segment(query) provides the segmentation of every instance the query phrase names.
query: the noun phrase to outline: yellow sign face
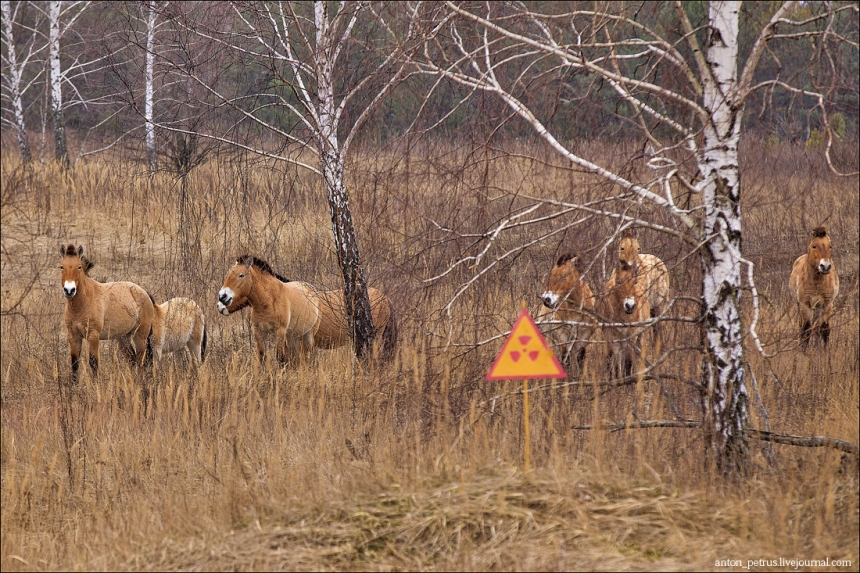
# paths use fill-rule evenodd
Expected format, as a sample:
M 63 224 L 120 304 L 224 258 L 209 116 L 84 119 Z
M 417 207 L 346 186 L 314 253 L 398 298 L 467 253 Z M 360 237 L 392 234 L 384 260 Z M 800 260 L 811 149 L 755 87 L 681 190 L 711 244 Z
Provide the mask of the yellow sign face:
M 548 346 L 543 336 L 525 308 L 524 307 L 489 371 L 486 380 L 522 379 L 537 378 L 566 378 L 566 373 Z

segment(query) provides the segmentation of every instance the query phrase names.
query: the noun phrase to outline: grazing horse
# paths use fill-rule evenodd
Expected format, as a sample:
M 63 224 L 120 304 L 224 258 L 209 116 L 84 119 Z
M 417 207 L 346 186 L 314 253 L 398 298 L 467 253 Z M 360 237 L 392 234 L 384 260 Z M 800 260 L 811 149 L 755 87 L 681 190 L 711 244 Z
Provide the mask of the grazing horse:
M 154 341 L 154 348 L 157 359 L 161 360 L 163 354 L 175 352 L 187 348 L 198 364 L 202 364 L 205 354 L 207 342 L 207 337 L 204 313 L 194 301 L 187 298 L 177 297 L 156 306 L 156 319 L 161 325 L 159 338 Z
M 833 312 L 833 302 L 839 292 L 839 278 L 832 260 L 832 242 L 824 226 L 819 226 L 812 231 L 812 237 L 807 249 L 807 253 L 795 259 L 789 281 L 789 288 L 799 307 L 801 318 L 801 345 L 806 348 L 813 333 L 817 334 L 826 345 L 830 334 L 829 322 Z
M 274 272 L 266 261 L 243 254 L 228 271 L 222 287 L 219 291 L 217 308 L 224 316 L 251 305 L 251 323 L 260 361 L 265 357 L 265 341 L 274 335 L 276 339 L 276 354 L 280 362 L 287 362 L 298 356 L 307 356 L 313 347 L 315 335 L 319 327 L 320 317 L 318 298 L 313 288 L 308 284 L 296 281 L 289 281 Z
M 644 281 L 643 285 L 648 297 L 650 309 L 650 317 L 658 316 L 665 310 L 669 299 L 669 276 L 667 268 L 664 262 L 656 256 L 649 254 L 640 254 L 640 246 L 638 240 L 631 235 L 627 235 L 619 242 L 618 255 L 619 267 L 625 269 L 633 269 L 638 277 Z M 609 281 L 613 280 L 617 271 L 613 270 Z
M 286 292 L 278 283 L 290 291 L 304 293 L 300 301 L 302 310 L 308 310 L 305 303 L 310 303 L 314 317 L 306 348 L 307 352 L 313 347 L 325 349 L 337 348 L 348 343 L 350 339 L 347 326 L 343 291 L 319 291 L 309 284 L 286 279 L 274 272 L 266 262 L 252 257 L 244 256 L 238 258 L 235 266 L 228 272 L 228 276 L 219 294 L 218 310 L 225 316 L 252 304 L 252 328 L 255 324 L 255 308 L 252 300 L 246 292 L 251 292 L 243 275 L 251 274 L 252 283 L 257 275 L 261 275 L 272 290 Z M 389 298 L 375 288 L 368 288 L 374 325 L 382 341 L 381 357 L 386 358 L 391 357 L 397 341 L 397 325 L 393 306 Z M 258 337 L 258 349 L 262 358 L 262 353 Z M 302 323 L 300 330 L 308 325 Z
M 597 312 L 612 323 L 632 323 L 644 321 L 652 317 L 646 278 L 637 274 L 635 264 L 626 267 L 620 266 L 605 285 L 605 292 L 598 301 Z M 630 376 L 644 337 L 642 333 L 636 335 L 636 330 L 642 327 L 612 326 L 604 328 L 604 333 L 609 344 L 610 372 L 625 377 Z
M 130 282 L 118 282 L 100 283 L 87 276 L 94 263 L 83 257 L 83 246 L 76 248 L 71 244 L 61 248 L 62 259 L 60 263 L 63 291 L 66 301 L 64 316 L 70 350 L 73 382 L 77 382 L 79 362 L 83 338 L 88 341 L 89 363 L 95 375 L 99 367 L 99 340 L 117 339 L 124 354 L 134 363 L 151 364 L 153 335 L 159 336 L 155 307 L 152 297 L 142 287 Z
M 562 254 L 551 271 L 546 291 L 540 296 L 544 306 L 555 311 L 560 320 L 590 324 L 587 326 L 567 324 L 553 332 L 553 339 L 564 345 L 560 362 L 568 368 L 571 364 L 571 358 L 575 357 L 578 369 L 581 374 L 585 358 L 587 341 L 593 338 L 594 330 L 594 320 L 590 313 L 594 310 L 595 300 L 591 288 L 583 281 L 579 267 L 579 256 L 575 254 Z

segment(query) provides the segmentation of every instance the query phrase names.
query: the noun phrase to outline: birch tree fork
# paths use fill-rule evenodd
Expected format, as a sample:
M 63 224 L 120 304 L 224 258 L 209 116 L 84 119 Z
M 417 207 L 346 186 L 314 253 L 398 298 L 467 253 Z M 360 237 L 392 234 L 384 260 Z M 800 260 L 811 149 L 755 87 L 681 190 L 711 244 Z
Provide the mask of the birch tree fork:
M 817 28 L 808 24 L 831 20 L 838 12 L 857 9 L 855 5 L 815 4 L 816 16 L 791 18 L 799 4 L 790 1 L 779 5 L 757 31 L 744 62 L 738 47 L 740 1 L 708 2 L 704 26 L 693 28 L 685 4 L 649 6 L 660 15 L 644 16 L 647 6 L 616 3 L 596 9 L 590 4 L 536 6 L 516 2 L 471 4 L 448 1 L 443 11 L 426 16 L 441 32 L 426 41 L 422 55 L 413 62 L 421 72 L 454 81 L 473 93 L 480 91 L 497 97 L 560 156 L 596 177 L 621 188 L 628 205 L 646 202 L 664 212 L 676 223 L 669 228 L 625 214 L 568 202 L 544 201 L 545 206 L 607 216 L 621 224 L 634 223 L 684 240 L 699 258 L 703 269 L 701 329 L 704 351 L 702 370 L 704 425 L 711 461 L 726 474 L 743 474 L 748 463 L 748 400 L 743 357 L 744 328 L 741 318 L 741 262 L 748 263 L 742 256 L 741 191 L 738 151 L 745 101 L 756 89 L 778 87 L 817 97 L 826 126 L 827 110 L 824 95 L 793 87 L 777 77 L 753 83 L 758 64 L 770 42 L 814 37 L 825 52 L 828 39 L 845 40 L 829 26 Z M 592 86 L 608 86 L 629 111 L 624 120 L 638 127 L 649 150 L 648 166 L 662 174 L 642 183 L 570 150 L 542 117 L 530 87 L 555 81 L 559 91 L 575 92 L 571 100 L 605 99 L 607 94 Z M 702 200 L 698 208 L 681 210 L 674 201 L 671 183 Z M 695 173 L 685 178 L 680 174 L 678 155 L 695 164 Z M 578 83 L 566 80 L 571 72 L 587 79 Z M 791 34 L 777 34 L 778 26 L 792 28 Z M 664 23 L 674 11 L 675 25 Z M 848 48 L 856 50 L 857 44 L 847 40 Z
M 394 16 L 385 16 L 382 10 L 407 10 L 402 6 L 365 3 L 316 1 L 312 4 L 297 2 L 233 2 L 228 5 L 233 18 L 223 17 L 230 24 L 210 25 L 211 19 L 199 9 L 176 20 L 199 37 L 231 52 L 237 60 L 266 68 L 271 78 L 268 86 L 255 86 L 255 93 L 221 93 L 200 73 L 190 69 L 186 61 L 174 61 L 176 72 L 188 75 L 211 98 L 208 102 L 193 102 L 217 113 L 227 110 L 234 116 L 228 133 L 198 132 L 194 134 L 305 168 L 320 177 L 324 183 L 338 262 L 343 278 L 347 325 L 358 357 L 366 353 L 375 334 L 362 259 L 351 211 L 345 174 L 348 153 L 358 131 L 394 86 L 403 81 L 408 60 L 403 54 L 417 45 L 413 31 L 417 26 L 411 17 L 397 18 L 407 26 L 403 33 L 395 32 Z M 281 142 L 280 151 L 263 147 L 258 139 L 241 140 L 237 127 L 241 125 L 271 134 Z M 351 35 L 360 20 L 368 42 L 355 40 Z M 300 152 L 310 152 L 319 164 L 303 160 Z M 175 126 L 157 122 L 158 127 L 170 131 L 183 131 Z

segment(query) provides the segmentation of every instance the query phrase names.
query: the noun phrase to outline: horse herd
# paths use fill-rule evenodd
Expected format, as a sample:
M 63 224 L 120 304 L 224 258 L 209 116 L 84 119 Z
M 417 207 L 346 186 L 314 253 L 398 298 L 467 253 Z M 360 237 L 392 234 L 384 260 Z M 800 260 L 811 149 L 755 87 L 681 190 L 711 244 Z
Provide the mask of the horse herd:
M 653 324 L 647 321 L 668 311 L 670 286 L 668 268 L 657 256 L 641 253 L 637 239 L 627 234 L 618 244 L 618 264 L 601 290 L 595 293 L 584 280 L 580 257 L 574 254 L 561 255 L 551 271 L 548 285 L 540 299 L 563 323 L 553 336 L 562 348 L 561 361 L 567 366 L 582 371 L 588 344 L 593 341 L 600 327 L 609 343 L 609 367 L 612 374 L 630 377 L 644 340 Z M 186 348 L 198 364 L 204 360 L 207 340 L 205 315 L 195 302 L 186 298 L 175 298 L 158 305 L 144 289 L 133 282 L 97 282 L 88 276 L 93 263 L 83 255 L 83 247 L 61 246 L 61 276 L 66 305 L 64 316 L 70 350 L 73 382 L 77 379 L 83 339 L 87 340 L 90 366 L 97 373 L 100 340 L 116 339 L 123 354 L 134 364 L 150 364 L 154 358 Z M 343 291 L 321 291 L 306 282 L 289 280 L 274 272 L 267 262 L 247 254 L 237 258 L 218 293 L 217 308 L 222 315 L 229 315 L 250 305 L 252 330 L 260 360 L 264 359 L 267 340 L 275 339 L 276 357 L 285 364 L 306 356 L 315 348 L 335 349 L 349 342 Z M 832 242 L 824 226 L 814 229 L 806 253 L 795 260 L 788 284 L 799 308 L 801 320 L 801 344 L 805 349 L 814 335 L 828 343 L 834 302 L 840 282 L 831 257 Z M 367 289 L 382 356 L 390 356 L 397 342 L 397 325 L 391 300 L 376 288 Z
M 187 348 L 198 364 L 205 358 L 207 340 L 205 315 L 195 302 L 186 298 L 175 298 L 159 305 L 143 288 L 132 282 L 97 282 L 88 276 L 94 264 L 84 256 L 83 246 L 70 245 L 61 246 L 61 277 L 66 304 L 64 316 L 70 350 L 73 383 L 77 381 L 83 339 L 88 342 L 89 365 L 95 374 L 99 370 L 99 340 L 116 339 L 123 354 L 132 364 L 147 365 L 164 354 Z M 264 359 L 266 341 L 274 335 L 277 358 L 284 363 L 307 356 L 313 348 L 334 348 L 345 345 L 349 341 L 343 292 L 339 291 L 320 291 L 307 283 L 289 280 L 274 272 L 268 262 L 243 254 L 229 270 L 218 296 L 217 309 L 226 316 L 250 305 L 252 330 L 260 359 Z M 383 357 L 390 355 L 397 341 L 397 326 L 391 301 L 377 289 L 369 288 L 368 293 Z
M 618 263 L 601 291 L 596 294 L 584 280 L 580 257 L 574 253 L 560 256 L 553 268 L 545 291 L 540 297 L 544 305 L 553 311 L 563 326 L 553 331 L 553 338 L 561 349 L 561 363 L 582 373 L 588 343 L 595 341 L 600 325 L 608 345 L 608 367 L 611 375 L 629 377 L 652 326 L 656 328 L 657 322 L 648 324 L 648 319 L 659 317 L 668 309 L 670 284 L 667 266 L 657 256 L 641 253 L 638 240 L 629 234 L 618 243 Z M 798 305 L 801 318 L 801 345 L 805 349 L 815 334 L 825 345 L 829 339 L 833 302 L 839 291 L 839 280 L 831 256 L 832 243 L 824 225 L 814 229 L 806 253 L 795 260 L 789 280 L 790 290 Z

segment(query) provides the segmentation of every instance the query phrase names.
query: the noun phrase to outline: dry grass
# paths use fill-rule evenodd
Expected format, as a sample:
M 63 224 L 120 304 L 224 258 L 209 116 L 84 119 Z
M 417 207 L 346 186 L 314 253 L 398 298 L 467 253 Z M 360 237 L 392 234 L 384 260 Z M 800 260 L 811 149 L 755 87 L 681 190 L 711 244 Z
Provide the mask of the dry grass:
M 2 171 L 2 433 L 0 437 L 2 569 L 166 569 L 665 570 L 714 569 L 720 559 L 848 559 L 858 569 L 858 480 L 856 460 L 832 450 L 774 445 L 772 463 L 763 444 L 754 443 L 751 476 L 743 483 L 726 483 L 703 468 L 703 443 L 697 430 L 667 429 L 583 432 L 571 427 L 595 423 L 700 416 L 698 390 L 676 378 L 698 378 L 695 352 L 675 352 L 659 371 L 665 378 L 617 388 L 572 385 L 537 391 L 532 401 L 532 473 L 522 472 L 522 404 L 517 382 L 486 384 L 481 380 L 501 342 L 477 344 L 508 329 L 523 297 L 532 305 L 558 252 L 577 249 L 600 261 L 599 242 L 612 229 L 605 221 L 589 220 L 501 265 L 453 306 L 454 321 L 438 313 L 469 269 L 431 286 L 422 281 L 471 248 L 469 239 L 439 231 L 440 226 L 467 232 L 482 230 L 519 201 L 512 194 L 592 197 L 606 190 L 583 177 L 520 159 L 490 159 L 455 153 L 430 153 L 410 161 L 382 154 L 356 161 L 351 187 L 371 284 L 383 286 L 398 303 L 402 339 L 395 361 L 368 369 L 344 350 L 321 352 L 313 362 L 288 371 L 254 358 L 247 314 L 225 318 L 215 312 L 215 294 L 232 259 L 241 252 L 258 253 L 283 275 L 336 288 L 338 276 L 322 189 L 309 175 L 265 167 L 206 164 L 189 179 L 184 213 L 180 213 L 181 185 L 165 174 L 150 179 L 120 160 L 82 165 L 69 176 L 42 166 L 29 175 L 4 155 Z M 806 152 L 783 148 L 745 164 L 745 249 L 757 268 L 757 287 L 764 296 L 759 331 L 773 359 L 747 353 L 774 432 L 828 435 L 858 443 L 858 180 L 837 180 Z M 70 370 L 56 267 L 59 243 L 83 244 L 96 263 L 95 278 L 136 281 L 159 301 L 188 295 L 204 308 L 210 330 L 208 359 L 198 371 L 177 356 L 150 372 L 131 369 L 115 356 L 115 344 L 103 344 L 101 374 L 71 390 L 62 385 Z M 825 219 L 833 235 L 842 286 L 832 345 L 827 352 L 800 354 L 786 282 L 792 260 L 804 250 L 809 229 Z M 670 241 L 644 233 L 640 240 L 667 261 L 682 294 L 697 296 L 696 262 Z M 697 339 L 693 326 L 669 329 L 663 347 Z M 600 380 L 602 359 L 597 351 L 587 358 L 585 380 Z M 498 250 L 510 248 L 536 229 L 502 236 Z M 753 395 L 752 423 L 762 429 L 764 420 Z

